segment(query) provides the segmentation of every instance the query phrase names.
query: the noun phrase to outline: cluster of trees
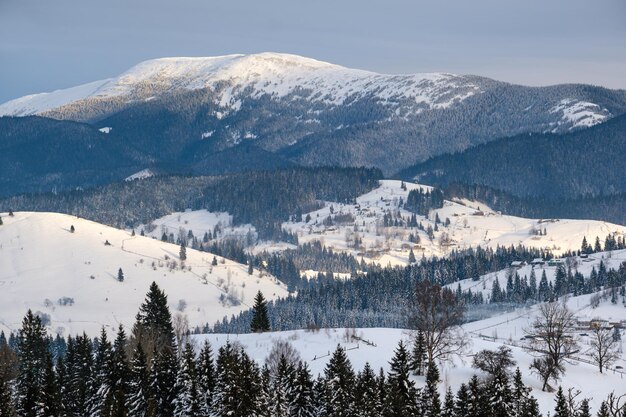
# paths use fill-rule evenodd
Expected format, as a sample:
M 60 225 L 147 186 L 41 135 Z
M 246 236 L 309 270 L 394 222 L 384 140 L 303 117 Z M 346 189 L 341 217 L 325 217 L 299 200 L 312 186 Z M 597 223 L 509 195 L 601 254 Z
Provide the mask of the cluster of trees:
M 410 190 L 403 208 L 423 216 L 428 216 L 430 210 L 443 207 L 444 197 L 444 192 L 437 188 L 432 189 L 432 191 L 426 190 L 420 187 L 419 189 Z
M 544 251 L 520 247 L 488 249 L 479 248 L 452 252 L 449 257 L 443 258 L 422 259 L 420 263 L 402 267 L 387 267 L 383 268 L 373 265 L 362 266 L 367 274 L 357 273 L 349 280 L 337 280 L 326 277 L 319 279 L 301 280 L 296 294 L 269 304 L 269 314 L 273 329 L 286 330 L 309 327 L 404 327 L 408 325 L 405 307 L 407 299 L 412 294 L 416 283 L 424 280 L 444 286 L 465 279 L 478 280 L 481 275 L 507 268 L 513 260 L 525 260 L 530 261 L 535 258 L 549 255 Z M 214 326 L 215 332 L 228 332 L 239 333 L 248 331 L 250 312 L 243 312 L 236 317 L 226 318 Z M 471 307 L 485 302 L 480 291 L 475 292 L 458 290 L 455 294 L 458 300 Z M 212 327 L 207 325 L 204 329 Z
M 517 271 L 508 273 L 506 279 L 506 287 L 502 287 L 497 277 L 493 282 L 489 302 L 494 303 L 506 302 L 520 304 L 528 302 L 543 302 L 555 300 L 566 294 L 571 294 L 575 296 L 606 290 L 610 292 L 611 301 L 615 304 L 620 296 L 625 297 L 626 271 L 626 262 L 622 263 L 618 269 L 607 269 L 605 263 L 601 261 L 598 270 L 594 266 L 588 277 L 584 277 L 582 273 L 564 265 L 557 266 L 554 280 L 549 282 L 547 278 L 545 270 L 542 270 L 541 276 L 538 281 L 534 268 L 531 272 L 530 277 L 521 277 Z M 464 295 L 459 292 L 459 296 Z

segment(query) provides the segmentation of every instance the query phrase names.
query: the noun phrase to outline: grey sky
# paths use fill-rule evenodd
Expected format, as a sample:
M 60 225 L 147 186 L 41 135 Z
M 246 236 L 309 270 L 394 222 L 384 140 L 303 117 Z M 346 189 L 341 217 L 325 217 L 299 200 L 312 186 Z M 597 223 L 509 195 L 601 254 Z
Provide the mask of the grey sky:
M 542 85 L 569 82 L 584 82 L 616 88 L 626 88 L 626 0 L 436 0 L 423 1 L 313 0 L 225 0 L 218 2 L 210 0 L 0 0 L 0 102 L 27 94 L 63 88 L 116 75 L 142 60 L 166 56 L 204 56 L 271 51 L 294 53 L 351 67 L 390 73 L 441 71 L 482 75 L 506 81 L 530 85 Z

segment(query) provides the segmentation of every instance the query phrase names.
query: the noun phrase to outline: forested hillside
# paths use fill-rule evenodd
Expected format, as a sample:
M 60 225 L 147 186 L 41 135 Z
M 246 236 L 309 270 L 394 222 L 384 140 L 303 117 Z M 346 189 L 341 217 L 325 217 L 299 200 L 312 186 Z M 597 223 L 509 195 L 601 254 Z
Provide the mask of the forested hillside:
M 71 214 L 110 225 L 131 227 L 149 222 L 170 213 L 187 209 L 206 209 L 212 211 L 226 211 L 233 215 L 234 224 L 250 223 L 256 226 L 262 238 L 279 237 L 281 233 L 280 223 L 319 206 L 319 200 L 347 202 L 376 187 L 382 175 L 377 169 L 352 168 L 292 168 L 269 172 L 254 172 L 212 177 L 156 177 L 139 180 L 116 183 L 88 190 L 18 196 L 0 200 L 0 211 L 52 211 Z
M 502 139 L 472 148 L 460 153 L 444 155 L 400 172 L 399 177 L 415 179 L 423 183 L 444 186 L 454 183 L 485 186 L 504 191 L 517 197 L 540 197 L 547 200 L 570 200 L 583 196 L 590 197 L 615 195 L 626 191 L 626 180 L 623 175 L 624 159 L 626 152 L 626 116 L 622 116 L 585 130 L 562 135 L 550 134 L 528 134 Z

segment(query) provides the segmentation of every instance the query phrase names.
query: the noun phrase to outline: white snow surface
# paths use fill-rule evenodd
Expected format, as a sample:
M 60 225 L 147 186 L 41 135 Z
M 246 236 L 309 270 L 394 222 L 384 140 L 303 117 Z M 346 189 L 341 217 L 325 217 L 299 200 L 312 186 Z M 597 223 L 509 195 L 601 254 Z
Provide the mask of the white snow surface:
M 212 334 L 193 336 L 199 347 L 206 339 L 215 350 L 228 341 L 241 344 L 251 356 L 261 364 L 266 360 L 275 340 L 288 340 L 299 352 L 303 360 L 307 361 L 314 376 L 322 374 L 332 352 L 340 345 L 345 348 L 354 370 L 359 372 L 368 361 L 376 372 L 381 368 L 389 372 L 389 362 L 400 339 L 411 347 L 411 331 L 402 329 L 380 328 L 353 329 L 357 336 L 375 344 L 375 347 L 346 337 L 350 329 L 322 329 L 318 332 L 301 330 L 255 334 Z M 520 309 L 488 319 L 469 323 L 463 327 L 470 337 L 471 345 L 466 353 L 451 363 L 440 364 L 441 382 L 439 387 L 442 400 L 448 386 L 456 393 L 461 383 L 467 383 L 473 374 L 485 376 L 471 366 L 473 355 L 483 349 L 493 350 L 504 344 L 510 347 L 522 374 L 524 383 L 532 388 L 532 394 L 538 401 L 543 415 L 554 410 L 554 393 L 542 392 L 540 380 L 528 370 L 533 356 L 523 349 L 523 343 L 520 339 L 536 315 L 537 306 L 527 309 Z M 614 366 L 607 372 L 600 374 L 595 366 L 588 362 L 588 357 L 582 352 L 573 363 L 566 365 L 566 372 L 560 383 L 564 389 L 572 387 L 582 391 L 581 397 L 590 397 L 595 416 L 601 402 L 611 392 L 615 390 L 616 394 L 626 393 L 624 382 L 626 375 L 615 371 Z M 617 316 L 626 318 L 626 309 L 621 304 L 613 305 L 607 300 L 596 309 L 591 309 L 588 304 L 590 295 L 570 298 L 567 306 L 576 312 L 577 318 L 587 318 Z M 588 350 L 588 338 L 581 336 L 581 352 Z M 621 357 L 614 365 L 626 366 L 626 356 L 621 352 Z M 412 376 L 418 386 L 425 386 L 425 378 Z
M 602 109 L 596 104 L 588 102 L 571 99 L 563 99 L 555 106 L 551 108 L 550 113 L 562 113 L 562 121 L 558 124 L 567 123 L 572 123 L 572 128 L 583 127 L 589 127 L 606 121 L 607 116 L 601 112 Z
M 13 100 L 0 105 L 0 115 L 21 116 L 43 113 L 82 100 L 129 96 L 135 99 L 150 100 L 162 94 L 179 89 L 217 89 L 220 82 L 227 86 L 220 88 L 218 102 L 222 107 L 235 111 L 242 105 L 238 94 L 249 88 L 253 91 L 252 96 L 257 97 L 267 94 L 273 97 L 283 97 L 292 93 L 312 101 L 320 101 L 335 105 L 343 104 L 355 98 L 373 95 L 385 104 L 394 103 L 400 100 L 408 100 L 434 108 L 444 108 L 480 92 L 478 87 L 462 76 L 446 73 L 428 73 L 405 75 L 385 75 L 367 71 L 352 69 L 296 55 L 276 53 L 261 53 L 248 55 L 230 55 L 214 57 L 186 57 L 154 59 L 142 62 L 116 77 L 54 92 L 31 95 Z M 455 88 L 463 88 L 456 93 Z
M 130 181 L 144 179 L 154 176 L 154 173 L 149 169 L 145 169 L 140 171 L 139 171 L 125 178 L 125 181 Z
M 213 254 L 188 249 L 184 269 L 180 269 L 179 246 L 148 237 L 144 237 L 72 216 L 52 213 L 16 212 L 13 217 L 0 213 L 4 223 L 0 229 L 0 330 L 9 331 L 19 329 L 23 317 L 28 309 L 48 314 L 51 320 L 48 331 L 65 335 L 84 331 L 95 337 L 103 325 L 113 333 L 120 322 L 129 330 L 153 280 L 168 294 L 168 303 L 173 315 L 182 314 L 187 316 L 191 327 L 207 323 L 212 324 L 221 319 L 249 308 L 257 291 L 261 290 L 268 300 L 287 295 L 286 287 L 273 277 L 255 270 L 253 275 L 248 275 L 247 266 L 218 257 L 218 265 L 212 267 Z M 219 297 L 229 295 L 239 300 L 239 304 L 222 303 Z M 74 298 L 73 306 L 61 306 L 58 301 L 62 297 Z M 118 282 L 117 276 L 119 267 L 124 271 L 124 282 Z M 184 300 L 186 307 L 181 313 L 179 308 L 180 300 Z M 74 233 L 69 232 L 72 225 L 76 228 Z
M 175 212 L 152 221 L 149 225 L 140 226 L 137 230 L 144 230 L 144 234 L 160 239 L 164 233 L 171 234 L 178 236 L 181 230 L 186 233 L 191 230 L 196 238 L 202 239 L 205 233 L 215 233 L 216 227 L 220 230 L 218 239 L 231 238 L 236 238 L 245 241 L 249 233 L 253 235 L 251 236 L 255 241 L 257 235 L 255 227 L 250 224 L 246 224 L 233 226 L 233 217 L 227 212 L 212 212 L 205 210 L 188 210 L 184 212 Z
M 427 186 L 405 182 L 406 190 L 401 189 L 401 181 L 391 180 L 382 180 L 379 187 L 357 198 L 356 204 L 346 204 L 326 202 L 323 208 L 303 215 L 303 220 L 310 216 L 310 222 L 283 223 L 284 228 L 298 235 L 299 242 L 303 243 L 317 240 L 336 251 L 345 251 L 365 260 L 383 265 L 406 265 L 411 248 L 418 261 L 423 256 L 446 256 L 453 249 L 465 249 L 471 247 L 488 247 L 520 245 L 537 248 L 550 249 L 556 256 L 566 251 L 579 250 L 584 236 L 592 246 L 596 236 L 600 238 L 602 243 L 607 235 L 615 233 L 619 236 L 626 236 L 626 227 L 602 221 L 558 219 L 530 219 L 500 214 L 481 203 L 465 200 L 445 201 L 442 208 L 431 211 L 428 217 L 417 215 L 417 222 L 422 224 L 426 230 L 430 224 L 434 229 L 436 214 L 443 223 L 449 218 L 450 226 L 439 225 L 432 242 L 424 231 L 402 227 L 382 227 L 384 213 L 399 213 L 407 220 L 412 214 L 401 206 L 401 201 L 406 202 L 410 190 L 420 188 L 431 189 Z M 342 224 L 326 226 L 322 223 L 331 213 L 331 206 L 335 214 L 351 214 L 355 219 Z M 412 243 L 408 240 L 411 233 L 419 235 L 420 243 Z M 362 241 L 362 246 L 355 250 L 353 243 L 357 235 Z M 532 234 L 533 230 L 546 231 L 545 235 Z

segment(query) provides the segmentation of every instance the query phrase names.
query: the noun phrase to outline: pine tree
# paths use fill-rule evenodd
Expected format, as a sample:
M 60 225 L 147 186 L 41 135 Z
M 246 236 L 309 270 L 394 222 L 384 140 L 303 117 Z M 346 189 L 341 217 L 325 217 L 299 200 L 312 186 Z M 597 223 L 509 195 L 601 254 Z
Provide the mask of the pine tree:
M 520 417 L 525 415 L 528 408 L 529 402 L 529 395 L 530 389 L 523 384 L 521 372 L 518 366 L 514 374 L 512 392 L 511 391 L 512 401 L 512 408 L 511 415 L 515 417 Z
M 211 346 L 206 339 L 199 356 L 198 373 L 198 386 L 201 416 L 207 416 L 211 415 L 213 395 L 215 390 L 216 374 Z
M 291 416 L 296 417 L 315 417 L 315 402 L 312 376 L 307 364 L 303 362 L 300 362 L 296 371 L 296 377 L 290 405 L 291 411 Z
M 217 377 L 215 391 L 213 398 L 213 412 L 215 416 L 222 417 L 238 415 L 239 410 L 238 407 L 239 397 L 238 378 L 240 362 L 240 358 L 235 348 L 228 342 L 219 349 L 216 363 Z
M 177 369 L 178 365 L 174 348 L 166 347 L 154 351 L 149 375 L 150 391 L 149 409 L 155 412 L 150 416 L 159 417 L 171 417 L 174 413 L 174 407 L 177 394 L 176 387 Z
M 88 415 L 90 396 L 90 385 L 92 378 L 93 361 L 91 341 L 87 335 L 83 333 L 75 338 L 68 338 L 67 349 L 65 356 L 63 375 L 63 383 L 61 387 L 61 395 L 64 412 L 68 415 L 73 416 L 84 416 Z M 59 373 L 62 371 L 57 367 Z
M 599 237 L 596 236 L 596 238 L 594 246 L 594 252 L 600 252 L 602 251 L 602 247 L 601 246 Z
M 400 417 L 403 416 L 417 416 L 416 391 L 413 381 L 409 377 L 410 370 L 409 365 L 409 355 L 402 340 L 400 341 L 392 359 L 390 363 L 390 371 L 387 379 L 388 383 L 388 389 L 386 406 L 388 415 Z
M 15 411 L 13 407 L 13 400 L 10 385 L 8 380 L 6 376 L 0 374 L 0 417 L 15 417 Z
M 117 279 L 119 282 L 123 282 L 124 280 L 124 274 L 121 267 L 118 270 Z
M 370 365 L 366 363 L 363 370 L 357 374 L 355 389 L 355 413 L 357 416 L 368 417 L 379 417 L 382 406 L 380 393 L 378 392 L 379 386 L 376 375 Z
M 438 384 L 440 375 L 436 364 L 431 361 L 428 366 L 426 377 L 426 386 L 422 393 L 422 400 L 424 415 L 424 417 L 439 417 L 441 414 L 441 403 L 438 388 Z
M 269 320 L 267 307 L 267 303 L 261 291 L 258 291 L 254 301 L 251 324 L 251 331 L 260 333 L 263 332 L 270 331 L 270 324 Z
M 59 417 L 61 414 L 61 401 L 60 390 L 52 359 L 52 355 L 48 352 L 46 359 L 43 380 L 43 389 L 41 393 L 41 398 L 40 415 L 47 417 Z
M 459 417 L 468 416 L 470 415 L 469 410 L 469 405 L 470 397 L 468 389 L 466 384 L 462 383 L 458 390 L 456 395 L 455 408 L 455 415 Z
M 443 417 L 454 417 L 456 416 L 455 411 L 455 406 L 454 395 L 450 387 L 449 386 L 447 390 L 445 396 L 443 409 L 441 415 Z
M 424 333 L 421 330 L 417 332 L 417 336 L 414 341 L 412 356 L 411 367 L 415 375 L 423 375 L 424 371 L 425 364 L 427 356 L 424 337 Z
M 354 415 L 354 400 L 353 396 L 354 374 L 351 364 L 347 357 L 344 349 L 338 345 L 327 365 L 324 371 L 324 406 L 326 415 L 330 417 L 350 417 Z
M 290 414 L 290 401 L 293 395 L 294 388 L 295 370 L 292 364 L 289 363 L 284 355 L 281 355 L 279 359 L 278 366 L 275 373 L 271 379 L 270 414 L 275 417 L 288 417 Z
M 33 314 L 31 310 L 28 310 L 19 332 L 18 339 L 19 368 L 15 384 L 16 410 L 19 416 L 30 417 L 37 417 L 43 413 L 44 389 L 46 382 L 46 370 L 49 353 L 45 329 L 39 317 Z
M 148 374 L 147 359 L 141 344 L 136 344 L 131 361 L 128 391 L 128 417 L 147 417 L 148 415 L 149 383 Z
M 172 322 L 171 314 L 167 305 L 167 297 L 154 281 L 150 287 L 144 302 L 140 307 L 133 333 L 134 339 L 143 344 L 144 352 L 151 352 L 156 347 L 158 352 L 164 349 L 175 351 L 175 337 Z
M 487 406 L 490 411 L 490 414 L 494 417 L 508 417 L 512 415 L 512 397 L 507 374 L 505 369 L 500 369 L 500 371 L 495 373 L 492 378 L 487 387 Z
M 408 257 L 408 263 L 410 264 L 412 264 L 416 263 L 416 258 L 414 253 L 412 249 L 410 249 Z
M 570 417 L 566 399 L 561 386 L 560 385 L 555 398 L 556 405 L 555 407 L 555 411 L 553 415 L 555 417 Z
M 597 414 L 597 417 L 611 417 L 608 406 L 606 401 L 604 401 L 602 402 Z
M 186 249 L 186 245 L 184 241 L 180 243 L 179 258 L 182 263 L 183 262 L 187 259 Z
M 112 369 L 110 371 L 110 379 L 109 384 L 111 391 L 111 415 L 114 417 L 125 417 L 127 414 L 127 400 L 129 377 L 130 373 L 126 356 L 126 351 L 127 341 L 126 334 L 121 324 L 118 329 L 118 331 L 116 339 L 113 346 Z
M 177 396 L 175 402 L 175 411 L 174 415 L 177 417 L 197 417 L 200 413 L 200 398 L 197 385 L 198 380 L 196 367 L 195 354 L 192 345 L 187 343 L 180 362 L 176 384 Z
M 589 404 L 589 400 L 586 398 L 581 401 L 580 406 L 578 413 L 575 417 L 592 417 Z
M 113 352 L 111 343 L 108 340 L 105 329 L 103 327 L 100 337 L 97 342 L 97 346 L 94 361 L 94 367 L 90 384 L 90 396 L 88 408 L 88 416 L 95 417 L 106 416 L 110 415 L 112 402 L 111 387 L 110 383 L 112 379 L 111 373 L 113 368 Z
M 468 411 L 466 415 L 469 417 L 480 417 L 484 416 L 487 411 L 483 399 L 484 396 L 477 376 L 473 375 L 468 385 L 469 399 L 467 403 L 467 407 Z

